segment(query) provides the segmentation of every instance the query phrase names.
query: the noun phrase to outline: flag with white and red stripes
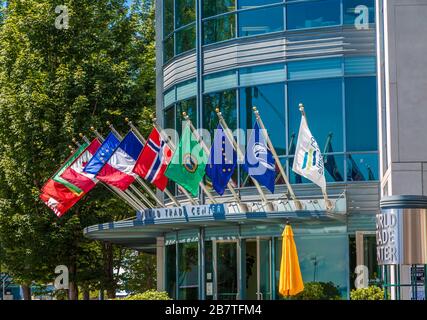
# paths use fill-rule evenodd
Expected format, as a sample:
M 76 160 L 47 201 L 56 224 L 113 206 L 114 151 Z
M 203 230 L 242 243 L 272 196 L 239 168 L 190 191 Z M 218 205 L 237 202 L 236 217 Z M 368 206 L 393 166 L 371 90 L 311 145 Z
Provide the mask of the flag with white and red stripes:
M 133 171 L 134 172 L 146 180 L 154 184 L 159 190 L 164 191 L 168 183 L 168 178 L 164 174 L 172 156 L 172 152 L 171 150 L 161 136 L 158 130 L 155 127 L 150 134 L 144 147 L 138 159 Z

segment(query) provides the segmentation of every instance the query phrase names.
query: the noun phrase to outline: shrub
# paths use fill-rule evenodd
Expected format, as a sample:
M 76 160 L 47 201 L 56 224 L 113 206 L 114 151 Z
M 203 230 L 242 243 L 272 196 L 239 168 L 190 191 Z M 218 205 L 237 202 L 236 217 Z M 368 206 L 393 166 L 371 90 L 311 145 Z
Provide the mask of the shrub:
M 341 299 L 341 295 L 339 290 L 337 286 L 336 286 L 331 282 L 309 282 L 304 284 L 304 291 L 295 296 L 290 299 L 295 300 L 337 300 Z
M 143 293 L 131 295 L 127 297 L 122 299 L 123 300 L 171 300 L 171 299 L 166 292 L 159 292 L 155 290 L 148 290 Z
M 384 290 L 376 286 L 368 286 L 370 287 L 352 290 L 350 294 L 350 299 L 353 300 L 384 300 Z

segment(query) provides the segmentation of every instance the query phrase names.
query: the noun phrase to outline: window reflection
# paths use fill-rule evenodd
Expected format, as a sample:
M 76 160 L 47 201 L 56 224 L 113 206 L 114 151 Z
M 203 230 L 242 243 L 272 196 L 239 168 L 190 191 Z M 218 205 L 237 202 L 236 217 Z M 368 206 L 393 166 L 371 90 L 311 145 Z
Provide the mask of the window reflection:
M 178 281 L 179 291 L 179 299 L 192 300 L 198 299 L 198 243 L 196 242 L 194 243 L 181 243 L 178 245 L 179 259 L 179 277 Z
M 212 43 L 226 40 L 234 38 L 236 34 L 235 25 L 235 15 L 231 14 L 214 19 L 211 19 L 204 22 L 203 30 L 204 32 L 204 44 L 208 44 Z
M 378 150 L 377 129 L 377 106 L 376 83 L 376 77 L 354 77 L 352 78 L 346 78 L 345 83 L 346 120 L 347 136 L 346 135 L 347 145 L 347 151 L 373 151 Z
M 314 80 L 290 82 L 288 85 L 289 133 L 290 138 L 294 134 L 298 134 L 301 118 L 301 114 L 298 107 L 299 103 L 305 104 L 308 124 L 311 132 L 319 144 L 320 150 L 324 153 L 327 147 L 326 142 L 330 144 L 329 148 L 333 148 L 334 152 L 343 152 L 343 141 L 342 82 L 341 78 L 335 79 Z
M 175 0 L 176 16 L 175 21 L 176 19 L 176 28 L 180 28 L 178 27 L 184 26 L 194 21 L 195 21 L 196 16 L 195 11 L 195 0 Z
M 275 3 L 280 3 L 284 1 L 282 0 L 238 0 L 238 8 L 241 9 L 246 9 L 255 7 L 260 6 L 262 6 Z
M 180 137 L 182 133 L 182 128 L 184 127 L 186 122 L 185 121 L 183 117 L 183 112 L 186 112 L 193 124 L 197 127 L 197 116 L 196 97 L 194 97 L 189 99 L 181 101 L 176 104 L 176 129 Z
M 255 10 L 239 13 L 239 35 L 240 37 L 266 33 L 269 33 L 283 30 L 283 7 L 273 7 L 275 8 L 270 8 Z
M 234 11 L 236 7 L 235 2 L 235 0 L 203 0 L 203 17 L 208 17 L 216 15 L 223 13 Z
M 176 32 L 176 54 L 179 54 L 190 50 L 195 48 L 196 42 L 196 26 L 197 25 L 193 24 L 189 26 Z
M 287 9 L 287 29 L 298 29 L 320 27 L 336 25 L 341 25 L 340 16 L 341 0 L 323 0 L 321 1 L 304 2 L 288 4 Z
M 255 105 L 258 109 L 271 140 L 278 154 L 282 155 L 286 153 L 286 134 L 285 130 L 286 126 L 285 113 L 285 89 L 283 83 L 272 84 L 248 87 L 240 89 L 240 122 L 239 126 L 246 132 L 246 129 L 252 129 L 255 121 L 255 117 L 252 109 Z
M 378 154 L 352 154 L 347 156 L 347 181 L 374 181 L 378 180 Z
M 171 36 L 167 38 L 164 42 L 164 50 L 163 55 L 164 53 L 164 60 L 165 62 L 168 61 L 173 58 L 174 54 L 174 35 L 172 34 Z
M 212 135 L 218 124 L 218 118 L 215 109 L 219 108 L 228 126 L 233 132 L 237 127 L 237 118 L 236 95 L 236 90 L 233 89 L 220 92 L 208 94 L 204 95 L 203 121 L 203 125 L 205 129 L 209 130 Z
M 174 28 L 174 0 L 164 0 L 164 36 L 166 36 L 172 32 L 173 32 Z
M 295 240 L 298 251 L 298 255 L 302 276 L 304 283 L 311 282 L 332 282 L 339 290 L 344 299 L 347 295 L 348 288 L 347 281 L 347 276 L 349 273 L 347 261 L 344 257 L 348 257 L 348 236 L 344 235 L 315 235 L 295 236 Z M 281 255 L 277 254 L 275 263 L 276 279 L 279 279 L 280 271 L 280 261 Z M 276 239 L 276 252 L 281 252 L 282 238 Z M 278 281 L 276 281 L 276 291 L 278 294 Z M 278 298 L 281 295 L 277 294 Z

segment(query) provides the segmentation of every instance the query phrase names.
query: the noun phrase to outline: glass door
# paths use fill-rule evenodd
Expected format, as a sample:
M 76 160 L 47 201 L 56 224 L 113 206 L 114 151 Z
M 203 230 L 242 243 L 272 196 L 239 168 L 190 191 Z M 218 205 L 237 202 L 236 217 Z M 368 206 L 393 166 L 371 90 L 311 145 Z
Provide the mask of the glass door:
M 238 248 L 237 241 L 214 241 L 213 244 L 214 287 L 214 299 L 219 300 L 235 300 L 239 298 L 239 287 L 238 280 L 239 282 L 238 267 Z
M 257 274 L 258 283 L 257 300 L 272 300 L 271 281 L 271 239 L 261 239 L 257 238 L 257 269 L 258 275 Z
M 246 255 L 245 264 L 245 299 L 254 300 L 268 300 L 272 299 L 271 282 L 271 239 L 258 237 L 254 239 L 246 239 L 245 254 Z

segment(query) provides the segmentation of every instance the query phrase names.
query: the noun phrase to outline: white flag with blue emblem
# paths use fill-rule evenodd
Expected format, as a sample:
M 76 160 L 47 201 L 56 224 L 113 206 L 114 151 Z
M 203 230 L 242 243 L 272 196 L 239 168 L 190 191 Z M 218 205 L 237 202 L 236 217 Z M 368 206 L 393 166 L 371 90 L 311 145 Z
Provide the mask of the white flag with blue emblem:
M 323 193 L 326 194 L 326 183 L 324 173 L 324 162 L 318 145 L 315 139 L 309 130 L 305 116 L 302 115 L 298 138 L 292 170 L 298 174 L 310 180 L 321 188 Z

